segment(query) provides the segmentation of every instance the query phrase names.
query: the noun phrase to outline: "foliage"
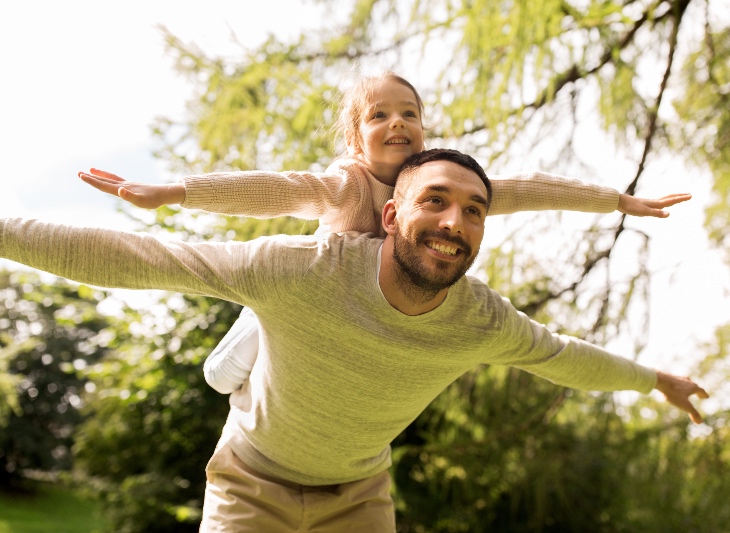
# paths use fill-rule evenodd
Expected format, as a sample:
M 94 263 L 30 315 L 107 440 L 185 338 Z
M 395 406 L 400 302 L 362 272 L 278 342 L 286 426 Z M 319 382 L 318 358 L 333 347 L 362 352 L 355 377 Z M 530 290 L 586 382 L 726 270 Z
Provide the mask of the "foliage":
M 239 306 L 212 299 L 172 296 L 155 305 L 164 313 L 157 317 L 156 323 L 129 309 L 124 321 L 134 333 L 115 349 L 115 353 L 91 369 L 88 374 L 97 389 L 88 396 L 89 420 L 78 433 L 75 453 L 77 462 L 89 476 L 93 476 L 105 503 L 106 513 L 115 531 L 195 531 L 205 482 L 204 467 L 215 446 L 224 422 L 228 407 L 226 399 L 205 384 L 200 363 L 233 322 Z
M 708 15 L 706 36 L 687 57 L 683 68 L 684 80 L 682 96 L 676 99 L 676 108 L 684 119 L 679 134 L 689 157 L 701 165 L 709 165 L 715 177 L 713 189 L 715 201 L 708 209 L 706 222 L 710 238 L 725 251 L 730 250 L 730 187 L 730 31 L 727 27 L 715 29 Z
M 627 409 L 615 404 L 611 395 L 586 393 L 561 389 L 519 371 L 490 368 L 468 374 L 450 387 L 394 443 L 394 474 L 399 531 L 406 532 L 610 532 L 724 532 L 730 512 L 722 503 L 730 488 L 727 472 L 730 463 L 726 442 L 727 413 L 719 413 L 708 421 L 714 431 L 693 439 L 683 415 L 652 400 L 641 400 Z
M 333 95 L 333 87 L 321 82 L 317 72 L 298 62 L 304 43 L 283 44 L 272 37 L 258 50 L 242 50 L 242 62 L 231 70 L 219 60 L 209 58 L 201 51 L 182 42 L 163 28 L 168 46 L 176 51 L 177 70 L 196 80 L 204 76 L 206 86 L 195 101 L 190 102 L 191 120 L 185 124 L 177 124 L 160 116 L 152 131 L 163 141 L 157 155 L 183 169 L 201 172 L 232 168 L 242 169 L 265 168 L 297 169 L 306 168 L 328 153 L 327 133 L 317 128 L 324 105 Z
M 99 339 L 107 323 L 96 311 L 96 306 L 105 297 L 103 292 L 63 282 L 51 284 L 42 282 L 36 274 L 0 272 L 0 352 L 9 375 L 3 374 L 4 392 L 11 410 L 5 412 L 0 427 L 0 489 L 17 483 L 24 469 L 58 470 L 71 468 L 70 448 L 74 440 L 74 430 L 83 420 L 80 410 L 86 380 L 80 372 L 103 357 L 106 351 Z M 16 385 L 11 392 L 9 385 Z

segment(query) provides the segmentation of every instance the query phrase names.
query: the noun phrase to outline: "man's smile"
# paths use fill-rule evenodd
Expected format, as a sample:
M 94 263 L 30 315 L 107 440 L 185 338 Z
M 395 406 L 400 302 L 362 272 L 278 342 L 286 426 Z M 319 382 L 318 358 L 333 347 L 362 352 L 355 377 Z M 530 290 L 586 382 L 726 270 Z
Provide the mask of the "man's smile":
M 417 242 L 424 245 L 430 250 L 436 253 L 439 258 L 445 260 L 452 258 L 460 257 L 465 254 L 470 258 L 472 249 L 461 237 L 438 231 L 422 233 Z
M 452 245 L 440 243 L 432 241 L 426 241 L 425 243 L 427 247 L 438 252 L 446 254 L 452 256 L 456 256 L 460 251 L 458 248 Z

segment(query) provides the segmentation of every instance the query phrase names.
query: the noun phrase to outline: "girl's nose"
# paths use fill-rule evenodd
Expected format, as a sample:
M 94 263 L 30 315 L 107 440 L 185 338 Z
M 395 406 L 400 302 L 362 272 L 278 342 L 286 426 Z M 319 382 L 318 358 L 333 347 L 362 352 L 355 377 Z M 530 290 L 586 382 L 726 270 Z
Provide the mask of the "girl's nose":
M 390 125 L 390 129 L 405 128 L 405 123 L 401 116 L 397 116 L 391 121 Z

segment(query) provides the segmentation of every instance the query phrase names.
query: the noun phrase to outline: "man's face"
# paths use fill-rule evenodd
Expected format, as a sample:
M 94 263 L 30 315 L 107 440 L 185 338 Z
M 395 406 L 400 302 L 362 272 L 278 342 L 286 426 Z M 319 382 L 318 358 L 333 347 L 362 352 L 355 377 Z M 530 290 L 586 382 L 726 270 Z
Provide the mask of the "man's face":
M 394 241 L 393 256 L 396 263 L 413 284 L 423 290 L 437 292 L 454 284 L 465 274 L 476 258 L 483 237 L 487 195 L 486 187 L 474 172 L 450 161 L 432 161 L 417 168 L 405 196 L 397 207 L 395 218 L 396 228 L 393 234 Z

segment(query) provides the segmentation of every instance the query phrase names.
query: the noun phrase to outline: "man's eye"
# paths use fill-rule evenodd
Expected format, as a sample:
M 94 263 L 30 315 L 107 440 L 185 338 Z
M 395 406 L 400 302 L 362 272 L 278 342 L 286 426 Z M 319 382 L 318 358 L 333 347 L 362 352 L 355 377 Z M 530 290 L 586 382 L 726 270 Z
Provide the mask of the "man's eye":
M 443 204 L 443 200 L 441 198 L 435 197 L 431 197 L 427 199 L 427 202 L 430 203 L 439 205 Z
M 477 216 L 481 216 L 481 212 L 478 208 L 474 207 L 469 207 L 471 208 L 467 208 L 467 213 Z

